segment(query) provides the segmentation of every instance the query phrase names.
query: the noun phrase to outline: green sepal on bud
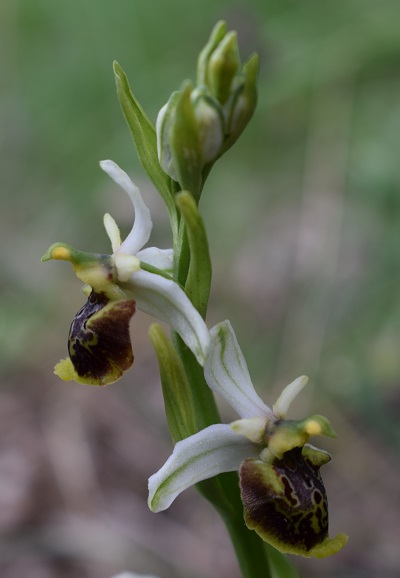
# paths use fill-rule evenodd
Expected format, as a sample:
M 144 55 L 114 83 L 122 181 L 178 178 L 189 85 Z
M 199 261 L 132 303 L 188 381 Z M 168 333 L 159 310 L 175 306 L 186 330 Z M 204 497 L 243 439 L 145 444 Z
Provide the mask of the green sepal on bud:
M 157 149 L 159 162 L 164 172 L 177 182 L 178 176 L 175 168 L 174 161 L 170 144 L 170 131 L 174 121 L 175 110 L 177 102 L 180 97 L 180 92 L 175 90 L 171 95 L 168 101 L 159 112 L 156 123 L 157 141 Z
M 173 198 L 173 194 L 177 187 L 176 183 L 169 177 L 169 173 L 161 168 L 157 153 L 157 140 L 156 131 L 153 125 L 136 98 L 131 91 L 127 77 L 118 63 L 114 61 L 113 66 L 118 97 L 124 116 L 129 128 L 135 144 L 140 162 L 144 168 L 160 194 L 167 208 L 172 228 L 174 235 L 177 231 L 177 220 L 176 207 Z
M 193 109 L 191 99 L 192 87 L 190 83 L 185 83 L 175 100 L 175 105 L 170 122 L 168 134 L 173 165 L 179 183 L 183 189 L 190 190 L 197 198 L 200 194 L 202 185 L 202 169 L 204 164 L 198 123 Z
M 209 68 L 208 66 L 211 55 L 216 49 L 227 33 L 227 26 L 225 21 L 219 21 L 214 27 L 208 41 L 201 51 L 198 58 L 197 65 L 197 84 L 200 85 L 204 84 L 209 85 Z
M 240 64 L 239 52 L 237 42 L 237 36 L 236 32 L 231 31 L 222 39 L 210 56 L 207 67 L 208 71 L 207 78 L 211 91 L 222 105 L 226 103 L 230 95 L 232 82 L 239 68 Z
M 174 442 L 184 439 L 197 432 L 195 413 L 193 405 L 190 387 L 182 361 L 174 347 L 170 341 L 165 335 L 161 327 L 157 324 L 151 324 L 149 331 L 149 335 L 156 353 L 158 362 L 165 406 L 168 425 L 170 432 Z
M 235 81 L 235 87 L 232 92 L 231 98 L 226 108 L 228 116 L 226 123 L 226 133 L 227 137 L 224 143 L 223 152 L 229 149 L 240 136 L 252 117 L 256 107 L 257 101 L 257 85 L 256 87 L 259 63 L 259 58 L 257 54 L 253 54 L 243 67 L 242 73 Z
M 198 127 L 202 156 L 204 164 L 214 161 L 219 154 L 224 138 L 224 119 L 222 110 L 217 100 L 211 93 L 207 87 L 204 85 L 194 89 L 191 94 L 191 101 Z

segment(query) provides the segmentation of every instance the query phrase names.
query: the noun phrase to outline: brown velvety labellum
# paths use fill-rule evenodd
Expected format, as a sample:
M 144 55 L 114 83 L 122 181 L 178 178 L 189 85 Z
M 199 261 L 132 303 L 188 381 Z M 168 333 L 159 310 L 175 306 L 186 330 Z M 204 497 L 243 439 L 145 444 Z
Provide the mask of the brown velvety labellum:
M 283 552 L 306 553 L 326 539 L 328 535 L 328 513 L 326 492 L 319 471 L 319 467 L 303 456 L 300 448 L 295 448 L 285 454 L 282 460 L 276 459 L 271 465 L 258 459 L 248 459 L 243 462 L 240 469 L 240 480 L 242 499 L 244 506 L 246 524 L 253 529 L 265 540 Z
M 119 379 L 125 371 L 131 367 L 134 359 L 130 340 L 129 323 L 136 309 L 135 300 L 110 301 L 103 293 L 97 294 L 92 291 L 87 302 L 77 313 L 71 325 L 69 336 L 69 355 L 78 376 L 85 382 L 100 385 L 106 385 Z

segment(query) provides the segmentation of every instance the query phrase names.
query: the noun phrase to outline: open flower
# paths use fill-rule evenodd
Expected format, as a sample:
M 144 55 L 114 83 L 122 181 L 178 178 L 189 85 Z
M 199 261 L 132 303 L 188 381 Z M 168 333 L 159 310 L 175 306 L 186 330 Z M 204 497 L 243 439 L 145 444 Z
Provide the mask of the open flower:
M 69 357 L 56 365 L 54 372 L 63 379 L 94 385 L 106 385 L 117 380 L 134 363 L 129 333 L 129 321 L 137 308 L 169 324 L 180 336 L 202 365 L 208 352 L 209 333 L 203 320 L 181 288 L 168 274 L 172 269 L 172 250 L 161 250 L 154 247 L 142 249 L 151 235 L 152 225 L 150 213 L 137 188 L 126 174 L 111 159 L 100 162 L 101 168 L 119 185 L 126 191 L 134 206 L 135 218 L 132 230 L 123 242 L 114 219 L 107 213 L 104 218 L 104 224 L 112 246 L 112 255 L 95 254 L 78 251 L 63 243 L 55 243 L 47 251 L 41 260 L 57 259 L 71 261 L 78 278 L 86 284 L 85 292 L 88 296 L 88 301 L 77 314 L 71 326 L 69 337 Z
M 149 508 L 156 512 L 166 509 L 182 491 L 200 481 L 224 472 L 239 470 L 240 485 L 246 525 L 281 552 L 320 557 L 335 553 L 348 541 L 345 535 L 339 534 L 332 541 L 328 536 L 328 517 L 326 493 L 318 469 L 330 460 L 329 454 L 308 444 L 311 436 L 320 434 L 334 437 L 335 433 L 327 419 L 317 414 L 300 421 L 284 419 L 290 404 L 307 382 L 307 378 L 302 376 L 286 387 L 272 409 L 265 405 L 253 387 L 244 358 L 230 323 L 226 321 L 211 329 L 210 352 L 205 365 L 205 375 L 208 385 L 223 396 L 242 418 L 229 425 L 215 424 L 177 443 L 171 456 L 160 470 L 149 479 Z

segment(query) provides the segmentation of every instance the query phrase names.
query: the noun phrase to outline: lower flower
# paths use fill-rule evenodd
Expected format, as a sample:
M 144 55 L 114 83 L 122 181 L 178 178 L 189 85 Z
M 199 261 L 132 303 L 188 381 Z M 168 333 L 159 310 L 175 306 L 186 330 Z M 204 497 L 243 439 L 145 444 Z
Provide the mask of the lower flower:
M 290 404 L 308 381 L 304 375 L 286 387 L 272 409 L 264 404 L 252 385 L 245 360 L 229 322 L 224 322 L 211 329 L 210 350 L 204 367 L 206 380 L 212 390 L 222 395 L 242 418 L 229 425 L 221 424 L 212 425 L 177 443 L 171 456 L 160 470 L 149 479 L 149 508 L 156 512 L 166 509 L 183 490 L 203 480 L 224 472 L 239 471 L 245 522 L 249 528 L 256 531 L 262 539 L 284 553 L 322 557 L 338 552 L 347 543 L 347 536 L 339 533 L 333 540 L 328 537 L 328 510 L 326 493 L 319 471 L 320 467 L 331 460 L 329 454 L 308 444 L 311 435 L 326 435 L 335 438 L 335 433 L 327 419 L 317 414 L 302 420 L 285 420 Z

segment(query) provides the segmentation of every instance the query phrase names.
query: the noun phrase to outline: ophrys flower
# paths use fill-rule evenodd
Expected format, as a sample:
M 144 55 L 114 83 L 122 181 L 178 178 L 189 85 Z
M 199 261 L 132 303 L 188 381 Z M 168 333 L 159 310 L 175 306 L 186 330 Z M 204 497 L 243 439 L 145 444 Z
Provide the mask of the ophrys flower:
M 290 404 L 308 381 L 304 375 L 286 387 L 271 410 L 257 394 L 252 384 L 246 363 L 230 323 L 224 322 L 211 329 L 210 351 L 205 364 L 205 375 L 208 385 L 223 396 L 242 418 L 229 425 L 215 424 L 177 443 L 171 456 L 160 470 L 149 479 L 149 507 L 156 512 L 166 509 L 183 490 L 200 481 L 228 471 L 239 471 L 241 492 L 246 525 L 281 552 L 320 557 L 335 553 L 346 543 L 347 537 L 340 533 L 332 541 L 328 536 L 328 517 L 326 493 L 318 469 L 330 460 L 329 453 L 307 444 L 312 435 L 336 436 L 329 422 L 324 416 L 314 415 L 303 420 L 285 420 Z
M 62 379 L 95 385 L 105 385 L 115 381 L 134 363 L 129 335 L 129 321 L 135 311 L 135 307 L 169 324 L 182 338 L 195 355 L 198 361 L 203 364 L 208 351 L 209 333 L 203 320 L 181 288 L 170 276 L 173 264 L 172 249 L 163 250 L 153 247 L 143 249 L 151 234 L 152 224 L 150 213 L 141 196 L 139 190 L 124 171 L 110 159 L 100 163 L 101 168 L 119 185 L 127 192 L 134 206 L 135 220 L 131 231 L 123 242 L 114 219 L 107 213 L 104 218 L 104 224 L 112 246 L 112 255 L 87 253 L 76 250 L 64 243 L 53 243 L 41 260 L 57 259 L 70 261 L 79 279 L 85 283 L 88 300 L 78 313 L 71 326 L 69 338 L 69 357 L 56 365 L 55 371 Z

